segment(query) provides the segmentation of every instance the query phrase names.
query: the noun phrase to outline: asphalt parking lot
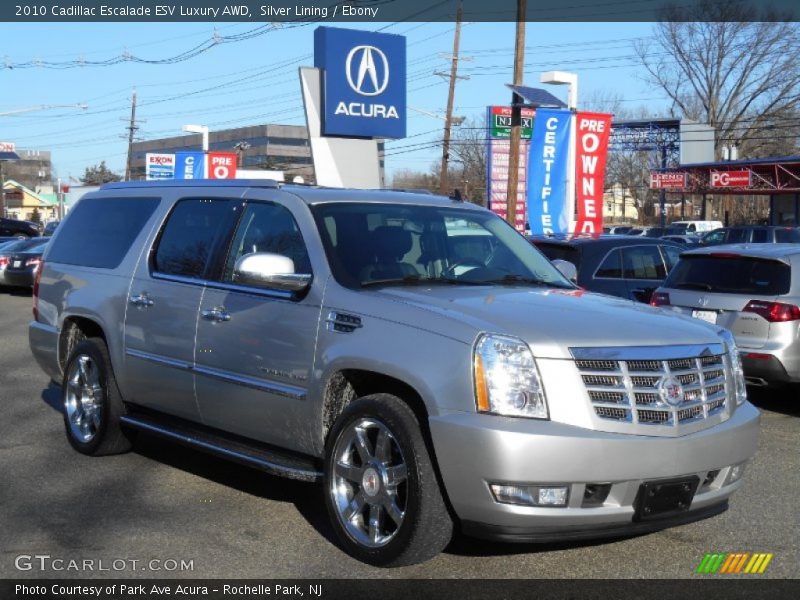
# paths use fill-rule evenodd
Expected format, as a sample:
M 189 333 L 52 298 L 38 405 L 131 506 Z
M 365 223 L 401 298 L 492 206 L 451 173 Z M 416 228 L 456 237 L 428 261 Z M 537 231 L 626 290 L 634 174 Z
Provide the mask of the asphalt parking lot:
M 58 407 L 58 392 L 30 357 L 26 326 L 30 317 L 30 294 L 0 290 L 0 519 L 0 578 L 39 577 L 107 577 L 296 578 L 404 577 L 437 578 L 660 578 L 713 577 L 694 573 L 706 552 L 774 552 L 774 557 L 763 577 L 797 578 L 800 561 L 800 543 L 797 536 L 797 500 L 800 489 L 798 441 L 800 437 L 800 400 L 790 392 L 753 394 L 753 400 L 763 411 L 759 451 L 745 474 L 746 482 L 726 513 L 711 519 L 648 535 L 609 542 L 537 545 L 494 544 L 457 536 L 444 553 L 428 563 L 389 571 L 369 567 L 347 556 L 333 543 L 319 487 L 271 477 L 148 437 L 139 437 L 133 453 L 109 458 L 89 458 L 72 451 L 66 440 Z M 49 555 L 52 559 L 137 562 L 136 567 L 118 571 L 91 571 L 17 570 L 18 555 Z M 193 570 L 146 572 L 140 566 L 154 559 L 172 567 L 168 560 L 192 562 Z

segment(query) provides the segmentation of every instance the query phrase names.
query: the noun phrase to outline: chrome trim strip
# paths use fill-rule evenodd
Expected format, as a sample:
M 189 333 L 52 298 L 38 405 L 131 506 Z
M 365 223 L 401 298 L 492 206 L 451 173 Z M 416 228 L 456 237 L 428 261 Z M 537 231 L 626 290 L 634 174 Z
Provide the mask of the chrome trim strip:
M 187 371 L 192 371 L 192 365 L 186 362 L 168 358 L 158 355 L 152 354 L 138 350 L 132 349 L 126 349 L 126 355 L 159 364 Z
M 155 279 L 180 283 L 196 285 L 202 286 L 208 284 L 207 280 L 200 278 L 195 278 L 169 274 L 164 274 L 157 272 L 153 272 L 149 275 Z
M 124 414 L 119 420 L 124 424 L 139 429 L 164 436 L 187 444 L 205 449 L 215 453 L 259 466 L 265 469 L 305 479 L 311 479 L 315 480 L 321 478 L 323 474 L 321 472 L 290 467 L 261 458 L 198 439 Z
M 723 354 L 725 351 L 722 343 L 711 343 L 713 344 L 693 345 L 655 346 L 621 347 L 574 347 L 568 349 L 575 360 L 664 360 L 684 358 L 692 358 Z
M 302 388 L 242 375 L 234 374 L 230 372 L 203 366 L 195 365 L 193 370 L 199 374 L 224 381 L 229 382 L 264 391 L 277 395 L 297 400 L 305 400 L 306 396 L 306 391 Z
M 253 295 L 262 296 L 278 299 L 291 300 L 295 299 L 295 292 L 261 288 L 230 283 L 211 281 L 205 281 L 206 288 L 224 290 L 245 293 Z
M 268 392 L 276 395 L 298 400 L 306 400 L 306 392 L 303 388 L 241 375 L 237 375 L 230 372 L 192 364 L 132 349 L 126 349 L 126 355 L 162 365 L 186 371 L 195 372 L 202 375 Z

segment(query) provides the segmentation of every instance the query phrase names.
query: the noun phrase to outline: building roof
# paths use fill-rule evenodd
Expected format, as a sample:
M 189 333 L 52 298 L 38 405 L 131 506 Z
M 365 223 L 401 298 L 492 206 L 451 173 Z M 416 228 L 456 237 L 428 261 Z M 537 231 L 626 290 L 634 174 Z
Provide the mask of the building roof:
M 34 191 L 20 183 L 12 179 L 9 179 L 4 182 L 4 189 L 18 189 L 39 201 L 41 205 L 48 206 L 54 205 L 54 201 Z

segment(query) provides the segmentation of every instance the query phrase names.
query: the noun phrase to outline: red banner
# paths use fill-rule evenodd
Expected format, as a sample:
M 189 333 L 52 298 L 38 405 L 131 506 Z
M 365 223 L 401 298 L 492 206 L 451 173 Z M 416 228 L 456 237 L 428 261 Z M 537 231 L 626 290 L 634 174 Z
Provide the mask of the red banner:
M 578 112 L 576 116 L 576 197 L 577 219 L 575 231 L 580 233 L 602 232 L 602 210 L 604 175 L 612 115 L 600 113 Z
M 237 154 L 233 153 L 217 152 L 209 152 L 207 157 L 208 165 L 208 179 L 232 179 L 236 178 L 237 162 Z
M 751 176 L 749 170 L 737 170 L 733 171 L 711 171 L 710 176 L 711 187 L 717 188 L 738 187 L 749 187 L 751 184 Z

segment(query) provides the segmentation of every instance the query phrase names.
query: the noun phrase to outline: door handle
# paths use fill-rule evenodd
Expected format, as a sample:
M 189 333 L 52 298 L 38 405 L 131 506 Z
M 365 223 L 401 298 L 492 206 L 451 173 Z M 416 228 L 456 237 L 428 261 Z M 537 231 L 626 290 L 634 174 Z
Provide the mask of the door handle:
M 225 322 L 230 321 L 231 317 L 229 313 L 225 311 L 224 307 L 214 307 L 214 308 L 206 310 L 201 311 L 201 316 L 206 320 L 213 322 Z
M 141 307 L 148 307 L 153 306 L 154 302 L 147 294 L 148 293 L 144 292 L 138 295 L 132 296 L 129 299 L 129 303 L 136 306 Z

